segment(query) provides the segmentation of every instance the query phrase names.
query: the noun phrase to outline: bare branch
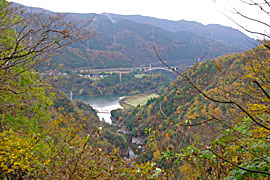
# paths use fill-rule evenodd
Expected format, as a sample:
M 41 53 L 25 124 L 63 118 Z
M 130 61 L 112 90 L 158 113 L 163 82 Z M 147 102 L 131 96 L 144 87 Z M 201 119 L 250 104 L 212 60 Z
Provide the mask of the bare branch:
M 232 162 L 227 159 L 226 159 L 219 155 L 210 148 L 208 148 L 210 147 L 206 148 L 218 157 L 224 161 L 231 164 L 232 165 L 240 169 L 250 172 L 263 174 L 268 175 L 270 176 L 270 173 L 268 172 L 261 171 L 249 169 L 242 167 Z
M 270 27 L 270 25 L 264 22 L 257 19 L 252 18 L 245 15 L 241 13 L 234 8 L 234 10 L 236 13 L 237 14 L 248 20 L 252 21 L 257 22 L 264 25 L 268 27 Z
M 241 25 L 242 24 L 237 23 L 237 22 L 227 15 L 223 13 L 224 17 L 225 16 L 234 23 L 238 26 L 244 30 L 249 33 L 260 35 L 264 37 L 270 38 L 270 35 L 269 35 L 265 33 L 254 31 L 248 29 Z
M 206 98 L 216 103 L 227 104 L 232 104 L 236 106 L 243 112 L 254 122 L 258 125 L 264 128 L 269 131 L 270 131 L 270 128 L 266 126 L 260 122 L 255 119 L 250 113 L 239 104 L 230 100 L 231 101 L 226 101 L 215 99 L 211 97 L 198 88 L 191 80 L 188 76 L 183 74 L 179 72 L 173 68 L 172 68 L 166 63 L 165 62 L 159 55 L 156 50 L 155 46 L 153 46 L 156 56 L 157 56 L 161 63 L 167 67 L 174 72 L 183 77 L 191 84 L 193 88 L 194 88 L 202 95 Z
M 269 100 L 270 98 L 270 96 L 259 83 L 258 81 L 254 80 L 253 83 L 255 83 L 267 97 Z

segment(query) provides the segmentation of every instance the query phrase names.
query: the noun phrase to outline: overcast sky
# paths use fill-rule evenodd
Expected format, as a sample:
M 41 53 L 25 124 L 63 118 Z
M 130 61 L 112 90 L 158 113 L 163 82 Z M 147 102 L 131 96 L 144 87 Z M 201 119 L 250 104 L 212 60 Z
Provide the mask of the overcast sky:
M 225 13 L 244 26 L 250 29 L 260 31 L 265 31 L 267 28 L 253 24 L 246 20 L 236 18 L 235 16 L 228 11 L 234 7 L 244 13 L 251 17 L 255 17 L 259 19 L 265 20 L 265 15 L 260 12 L 259 8 L 246 6 L 238 2 L 241 0 L 10 0 L 27 6 L 39 7 L 56 12 L 65 12 L 88 13 L 103 13 L 103 12 L 120 14 L 127 15 L 136 14 L 172 20 L 190 20 L 199 22 L 205 24 L 219 24 L 240 29 L 239 27 L 221 13 Z

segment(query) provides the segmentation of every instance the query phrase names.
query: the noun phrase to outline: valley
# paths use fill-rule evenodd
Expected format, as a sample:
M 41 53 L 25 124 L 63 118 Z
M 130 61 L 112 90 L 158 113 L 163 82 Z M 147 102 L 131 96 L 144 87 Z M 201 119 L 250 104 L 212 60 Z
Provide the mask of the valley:
M 88 104 L 96 111 L 100 121 L 103 121 L 110 124 L 112 123 L 111 120 L 111 111 L 114 110 L 118 109 L 122 109 L 122 107 L 119 102 L 122 98 L 122 97 L 110 95 L 105 95 L 101 96 L 86 96 L 74 97 L 74 100 L 79 100 L 87 104 Z
M 124 15 L 109 13 L 57 13 L 39 8 L 23 6 L 3 0 L 0 4 L 1 27 L 0 46 L 0 179 L 137 179 L 173 179 L 252 179 L 265 180 L 270 178 L 270 111 L 270 41 L 266 39 L 257 41 L 236 29 L 215 24 L 204 25 L 198 22 L 182 20 L 174 21 L 138 15 Z

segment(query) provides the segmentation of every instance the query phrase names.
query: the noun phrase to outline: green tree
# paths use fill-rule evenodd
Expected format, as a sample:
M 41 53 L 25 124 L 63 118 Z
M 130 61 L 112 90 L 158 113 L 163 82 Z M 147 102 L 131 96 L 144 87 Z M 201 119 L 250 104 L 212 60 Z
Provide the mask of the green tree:
M 232 65 L 233 69 L 223 69 L 222 66 L 227 61 L 216 63 L 219 73 L 226 73 L 226 77 L 219 77 L 219 82 L 216 84 L 215 91 L 207 91 L 201 85 L 194 83 L 194 79 L 190 75 L 193 73 L 188 72 L 184 74 L 175 71 L 195 89 L 199 94 L 210 102 L 215 104 L 220 108 L 216 108 L 212 112 L 206 113 L 206 107 L 200 115 L 207 114 L 208 120 L 192 124 L 187 121 L 183 123 L 177 123 L 179 131 L 186 131 L 183 127 L 195 128 L 214 121 L 216 122 L 216 129 L 220 127 L 218 135 L 210 144 L 206 143 L 200 143 L 192 142 L 188 148 L 177 150 L 172 153 L 168 150 L 164 152 L 164 159 L 170 154 L 170 159 L 175 159 L 182 163 L 181 169 L 184 173 L 196 171 L 191 178 L 202 177 L 208 179 L 221 179 L 225 178 L 234 179 L 254 178 L 259 179 L 267 179 L 270 175 L 269 146 L 270 148 L 269 139 L 270 131 L 269 116 L 270 100 L 269 67 L 270 59 L 269 54 L 270 50 L 269 41 L 261 41 L 262 45 L 243 53 L 239 57 L 235 59 Z M 250 5 L 254 5 L 260 7 L 264 5 L 269 8 L 269 3 L 265 2 L 261 3 L 250 1 Z M 170 68 L 160 57 L 155 50 L 158 57 L 162 63 Z M 201 63 L 193 67 L 200 69 Z M 264 8 L 260 9 L 266 13 Z M 241 14 L 237 11 L 240 16 L 245 17 Z M 267 34 L 261 33 L 267 37 Z M 217 126 L 219 123 L 223 126 Z
M 57 94 L 56 101 L 58 101 L 55 105 L 57 109 L 52 106 L 52 94 L 47 84 L 43 82 L 38 73 L 33 69 L 37 65 L 45 61 L 49 57 L 49 53 L 54 53 L 57 49 L 70 43 L 79 40 L 89 33 L 82 31 L 81 27 L 75 26 L 71 23 L 66 22 L 62 20 L 62 15 L 54 17 L 48 14 L 26 14 L 26 18 L 22 18 L 18 15 L 24 15 L 22 11 L 16 7 L 12 6 L 6 1 L 0 1 L 0 25 L 1 29 L 0 40 L 0 137 L 0 179 L 118 179 L 165 179 L 165 175 L 162 174 L 162 170 L 156 168 L 156 164 L 150 162 L 146 163 L 136 163 L 126 162 L 119 157 L 117 150 L 113 149 L 111 153 L 107 153 L 100 148 L 95 146 L 99 140 L 100 132 L 97 128 L 95 123 L 90 126 L 89 121 L 96 116 L 91 117 L 87 111 L 92 109 L 79 103 L 73 103 L 65 97 L 60 97 L 61 93 Z M 117 136 L 119 142 L 124 140 Z

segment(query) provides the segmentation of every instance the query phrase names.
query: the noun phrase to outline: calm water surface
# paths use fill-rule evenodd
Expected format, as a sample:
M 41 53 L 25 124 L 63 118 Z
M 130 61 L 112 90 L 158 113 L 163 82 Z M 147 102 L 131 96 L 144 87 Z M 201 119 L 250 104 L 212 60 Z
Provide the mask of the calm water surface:
M 104 120 L 106 122 L 111 124 L 111 111 L 114 110 L 119 109 L 123 109 L 119 102 L 122 97 L 117 95 L 101 95 L 99 96 L 80 96 L 72 98 L 75 100 L 80 100 L 88 104 L 94 108 L 97 112 L 97 114 L 100 120 Z

